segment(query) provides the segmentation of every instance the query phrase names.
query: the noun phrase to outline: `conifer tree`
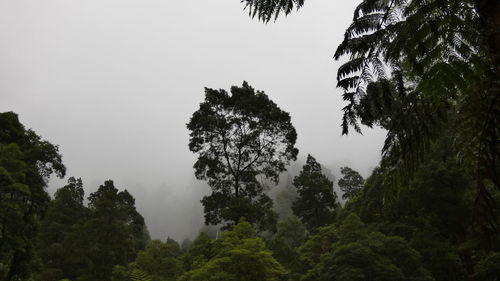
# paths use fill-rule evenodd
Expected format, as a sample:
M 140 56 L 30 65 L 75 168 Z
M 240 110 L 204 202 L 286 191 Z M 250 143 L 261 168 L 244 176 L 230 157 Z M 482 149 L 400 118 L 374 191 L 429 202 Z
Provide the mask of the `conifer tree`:
M 343 193 L 342 197 L 345 201 L 351 199 L 363 188 L 364 180 L 358 172 L 348 167 L 341 167 L 341 174 L 344 176 L 337 182 L 340 188 Z
M 299 175 L 294 178 L 293 184 L 297 189 L 299 196 L 293 204 L 292 208 L 295 215 L 300 218 L 307 227 L 310 232 L 315 232 L 317 228 L 331 223 L 334 221 L 336 210 L 339 206 L 335 192 L 333 190 L 333 182 L 328 179 L 322 172 L 321 165 L 310 155 L 308 155 L 306 163 Z
M 42 261 L 43 269 L 39 274 L 37 279 L 44 280 L 51 280 L 56 279 L 54 275 L 59 276 L 58 280 L 64 277 L 75 278 L 79 272 L 75 269 L 83 265 L 82 258 L 74 254 L 80 250 L 74 248 L 75 244 L 71 241 L 87 218 L 88 211 L 83 202 L 84 198 L 84 193 L 82 180 L 71 177 L 68 180 L 68 184 L 56 191 L 54 199 L 50 202 L 48 210 L 46 215 L 41 222 L 40 231 L 38 238 L 38 254 Z
M 89 266 L 81 275 L 80 280 L 110 280 L 112 271 L 114 265 L 126 265 L 134 260 L 139 250 L 143 249 L 148 239 L 149 239 L 143 217 L 135 210 L 135 200 L 127 190 L 119 191 L 114 185 L 113 181 L 108 180 L 95 192 L 88 196 L 90 216 L 84 227 L 84 233 L 80 234 L 85 236 L 83 247 L 87 247 L 86 255 L 90 262 Z

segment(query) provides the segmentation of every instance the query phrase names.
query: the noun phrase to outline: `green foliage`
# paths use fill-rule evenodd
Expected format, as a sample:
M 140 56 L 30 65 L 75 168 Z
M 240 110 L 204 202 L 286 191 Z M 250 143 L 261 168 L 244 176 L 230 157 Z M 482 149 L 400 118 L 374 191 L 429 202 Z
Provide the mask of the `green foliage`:
M 428 155 L 432 142 L 447 133 L 446 128 L 455 127 L 457 140 L 451 144 L 457 147 L 466 163 L 470 164 L 470 171 L 475 170 L 477 195 L 476 213 L 483 217 L 476 220 L 485 229 L 491 228 L 490 224 L 497 224 L 496 219 L 492 217 L 492 202 L 486 186 L 492 184 L 500 188 L 497 170 L 500 153 L 498 148 L 500 116 L 500 90 L 498 77 L 500 72 L 499 33 L 492 31 L 498 29 L 500 10 L 498 1 L 482 0 L 459 1 L 455 0 L 409 1 L 387 0 L 363 0 L 355 10 L 353 22 L 346 31 L 344 40 L 336 50 L 335 59 L 349 55 L 349 60 L 339 68 L 337 78 L 339 87 L 344 90 L 344 100 L 348 102 L 344 110 L 343 130 L 346 134 L 350 125 L 359 131 L 358 121 L 368 126 L 380 125 L 388 130 L 383 150 L 384 160 L 392 172 L 388 174 L 393 182 L 393 195 L 398 193 L 400 186 L 408 186 L 419 166 Z
M 249 223 L 241 219 L 240 222 L 230 232 L 224 233 L 220 239 L 215 242 L 215 256 L 208 260 L 200 260 L 195 268 L 185 273 L 179 280 L 182 281 L 216 281 L 231 280 L 252 281 L 256 280 L 269 281 L 281 280 L 286 275 L 286 271 L 272 256 L 271 252 L 267 250 L 262 239 L 255 235 L 255 231 Z
M 43 265 L 43 269 L 39 274 L 38 279 L 43 280 L 48 280 L 61 279 L 51 277 L 54 271 L 58 270 L 63 277 L 75 278 L 79 272 L 76 269 L 85 265 L 81 258 L 74 254 L 79 251 L 77 250 L 72 240 L 75 232 L 80 229 L 87 218 L 87 210 L 83 204 L 84 194 L 83 185 L 81 179 L 76 179 L 72 177 L 68 179 L 68 184 L 56 191 L 54 200 L 50 202 L 46 215 L 40 223 L 40 231 L 38 237 L 38 242 L 37 249 Z
M 295 216 L 278 223 L 277 231 L 268 242 L 271 253 L 250 223 L 240 220 L 244 216 L 260 230 L 273 229 L 276 221 L 272 200 L 265 194 L 262 179 L 277 183 L 279 175 L 297 155 L 295 130 L 291 124 L 289 114 L 281 110 L 262 92 L 256 91 L 245 82 L 242 87 L 231 87 L 231 95 L 222 90 L 205 89 L 206 98 L 187 126 L 191 131 L 190 150 L 200 155 L 194 167 L 196 178 L 208 181 L 213 193 L 203 198 L 206 222 L 212 224 L 226 223 L 225 229 L 234 228 L 215 241 L 202 232 L 193 243 L 183 243 L 182 250 L 174 240 L 145 242 L 149 239 L 142 215 L 136 212 L 134 198 L 126 191 L 119 192 L 109 180 L 89 197 L 89 208 L 83 205 L 84 192 L 81 180 L 70 178 L 67 185 L 57 191 L 52 202 L 45 190 L 47 178 L 54 173 L 62 178 L 65 171 L 58 148 L 24 127 L 14 113 L 0 113 L 0 279 L 8 281 L 28 280 L 55 281 L 68 277 L 76 281 L 271 280 L 423 280 L 461 281 L 466 280 L 500 280 L 498 224 L 500 198 L 499 169 L 500 79 L 500 5 L 498 0 L 362 0 L 355 11 L 353 20 L 335 54 L 335 58 L 350 57 L 338 70 L 337 80 L 347 104 L 344 109 L 343 132 L 347 133 L 350 126 L 360 132 L 360 124 L 383 127 L 387 132 L 381 164 L 365 182 L 357 172 L 344 166 L 339 184 L 348 202 L 340 213 L 332 183 L 322 172 L 321 167 L 310 155 L 301 173 L 293 180 L 299 195 L 292 208 L 312 233 L 307 239 L 306 227 Z M 251 15 L 266 23 L 303 6 L 304 0 L 243 0 Z M 294 193 L 277 196 L 285 210 Z M 335 216 L 341 225 L 333 225 Z
M 293 184 L 297 189 L 299 196 L 292 206 L 293 211 L 296 216 L 300 218 L 310 232 L 314 232 L 319 227 L 332 223 L 335 217 L 335 212 L 339 205 L 336 201 L 337 197 L 333 189 L 333 182 L 328 179 L 322 172 L 321 165 L 310 155 L 308 155 L 307 161 L 299 175 L 294 178 Z
M 345 200 L 349 200 L 355 197 L 357 193 L 361 190 L 364 184 L 364 180 L 358 172 L 348 167 L 341 167 L 341 174 L 344 176 L 337 182 L 340 188 L 343 193 L 342 198 Z
M 411 241 L 412 246 L 419 251 L 423 258 L 423 262 L 426 269 L 430 271 L 436 280 L 466 280 L 467 272 L 466 264 L 461 259 L 466 259 L 467 247 L 461 244 L 460 249 L 450 241 L 444 238 L 440 232 L 437 229 L 427 225 L 425 228 L 412 234 Z
M 127 266 L 121 265 L 115 265 L 112 270 L 111 281 L 140 281 L 144 280 L 155 281 L 174 281 L 184 272 L 182 260 L 180 259 L 181 251 L 177 242 L 169 238 L 166 242 L 154 240 L 148 242 L 144 250 L 139 251 L 135 260 Z
M 432 142 L 445 134 L 447 128 L 456 128 L 457 138 L 453 145 L 459 148 L 461 156 L 470 166 L 476 176 L 477 201 L 475 213 L 479 216 L 476 221 L 487 235 L 495 230 L 498 237 L 498 222 L 494 215 L 492 198 L 488 191 L 489 184 L 500 188 L 498 173 L 500 131 L 497 126 L 500 122 L 500 44 L 500 6 L 497 0 L 432 0 L 428 1 L 414 0 L 363 0 L 355 9 L 352 23 L 346 30 L 343 42 L 338 47 L 334 56 L 336 60 L 347 55 L 348 61 L 339 67 L 337 76 L 338 86 L 344 90 L 343 98 L 346 102 L 342 125 L 344 134 L 348 133 L 350 125 L 359 132 L 361 123 L 370 126 L 379 125 L 388 130 L 383 150 L 384 161 L 391 171 L 388 175 L 393 190 L 388 198 L 393 200 L 402 187 L 407 187 L 418 168 L 428 154 Z M 302 7 L 303 1 L 250 1 L 245 1 L 252 15 L 266 22 L 281 12 L 288 14 L 293 7 Z
M 308 238 L 304 244 L 299 250 L 301 255 L 301 259 L 303 264 L 304 272 L 313 268 L 317 264 L 319 263 L 321 256 L 325 253 L 330 252 L 333 248 L 339 241 L 339 233 L 338 228 L 334 225 L 327 225 L 329 226 L 320 227 L 317 233 L 308 237 Z
M 136 264 L 132 263 L 128 266 L 116 265 L 113 268 L 111 277 L 110 281 L 148 281 L 163 280 L 167 280 L 165 279 L 154 279 L 146 272 L 138 268 L 137 268 Z
M 34 131 L 25 129 L 18 119 L 17 115 L 12 112 L 0 113 L 0 236 L 0 279 L 8 281 L 22 279 L 28 279 L 31 275 L 31 266 L 34 250 L 34 239 L 37 233 L 37 219 L 44 214 L 50 199 L 45 189 L 47 180 L 53 172 L 60 177 L 64 177 L 65 171 L 57 146 L 43 140 Z
M 86 248 L 84 254 L 88 262 L 88 266 L 82 270 L 82 272 L 77 280 L 110 280 L 112 273 L 112 269 L 114 265 L 126 265 L 134 260 L 139 250 L 143 249 L 148 239 L 143 217 L 135 210 L 135 199 L 126 191 L 119 191 L 114 186 L 113 181 L 108 180 L 95 192 L 88 197 L 89 203 L 89 218 L 85 223 L 82 230 L 85 237 L 80 237 L 80 247 Z
M 401 236 L 411 243 L 412 247 L 420 252 L 425 268 L 430 271 L 436 280 L 466 280 L 468 274 L 473 274 L 474 262 L 472 257 L 485 243 L 484 239 L 471 229 L 472 221 L 472 210 L 474 202 L 473 183 L 471 176 L 467 172 L 467 167 L 462 164 L 454 157 L 455 151 L 450 143 L 454 137 L 450 136 L 442 138 L 431 146 L 431 157 L 421 164 L 409 189 L 401 190 L 396 200 L 389 202 L 384 202 L 384 189 L 390 189 L 389 177 L 387 167 L 377 167 L 369 178 L 360 194 L 347 204 L 345 212 L 355 212 L 374 229 L 381 231 L 388 235 L 396 235 Z
M 311 237 L 311 242 L 308 241 L 302 250 L 309 259 L 309 265 L 311 266 L 301 280 L 364 280 L 368 278 L 374 280 L 434 280 L 431 276 L 422 266 L 419 253 L 410 247 L 409 243 L 399 236 L 387 236 L 378 232 L 369 232 L 356 214 L 351 214 L 345 219 L 337 233 L 332 229 L 325 229 L 316 236 Z M 323 244 L 327 245 L 327 251 L 321 250 L 319 255 L 315 251 L 316 247 L 310 246 Z M 331 234 L 325 236 L 325 232 Z M 318 262 L 312 262 L 315 258 Z M 326 238 L 322 241 L 322 237 Z
M 176 277 L 183 273 L 183 262 L 179 259 L 180 253 L 180 249 L 177 243 L 168 242 L 164 243 L 158 240 L 149 241 L 144 250 L 139 252 L 135 261 L 136 268 L 151 276 L 152 281 L 165 281 L 176 280 Z
M 112 275 L 110 280 L 113 281 L 129 281 L 131 280 L 130 276 L 131 274 L 131 270 L 129 267 L 121 265 L 115 265 L 112 270 Z
M 257 178 L 268 179 L 277 184 L 281 172 L 286 171 L 285 167 L 291 160 L 295 160 L 298 150 L 294 147 L 297 137 L 296 132 L 291 123 L 289 114 L 283 111 L 261 91 L 256 91 L 244 81 L 242 87 L 231 86 L 231 96 L 224 90 L 205 89 L 205 100 L 191 118 L 186 127 L 191 131 L 189 146 L 191 151 L 198 154 L 198 159 L 194 166 L 196 178 L 206 180 L 212 189 L 212 194 L 203 198 L 206 223 L 215 225 L 223 222 L 227 223 L 226 228 L 239 221 L 239 217 L 246 217 L 249 221 L 258 225 L 260 229 L 273 228 L 277 217 L 272 210 L 272 200 L 263 193 L 263 184 Z
M 287 219 L 278 223 L 277 232 L 275 237 L 283 242 L 287 246 L 291 248 L 297 248 L 303 244 L 307 236 L 307 231 L 305 227 L 302 223 L 297 217 L 292 216 Z
M 200 232 L 197 238 L 193 242 L 193 243 L 186 253 L 181 257 L 184 262 L 184 267 L 187 272 L 197 265 L 201 261 L 206 261 L 212 259 L 215 255 L 214 241 L 204 232 Z
M 297 217 L 292 216 L 278 223 L 277 232 L 273 238 L 267 243 L 269 248 L 273 253 L 273 257 L 286 268 L 291 270 L 291 275 L 295 275 L 294 269 L 300 266 L 300 255 L 298 249 L 305 241 L 308 233 L 305 227 Z M 292 280 L 295 276 L 291 276 Z
M 133 268 L 129 278 L 133 281 L 152 281 L 155 279 L 153 279 L 145 272 L 135 268 Z
M 367 179 L 365 183 L 365 187 L 359 192 L 357 196 L 347 202 L 341 216 L 355 212 L 367 223 L 378 222 L 383 220 L 384 212 L 383 214 L 384 206 L 384 195 L 386 187 L 385 176 L 385 169 L 377 166 L 372 172 L 372 173 Z

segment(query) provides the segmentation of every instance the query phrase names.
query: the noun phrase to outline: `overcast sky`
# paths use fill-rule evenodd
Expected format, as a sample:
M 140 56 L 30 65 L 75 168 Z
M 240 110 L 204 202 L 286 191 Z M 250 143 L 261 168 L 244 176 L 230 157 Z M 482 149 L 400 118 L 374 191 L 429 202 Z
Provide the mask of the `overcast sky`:
M 113 179 L 118 188 L 127 189 L 133 194 L 154 238 L 195 236 L 195 229 L 203 222 L 200 198 L 210 190 L 194 179 L 192 166 L 197 157 L 188 150 L 188 132 L 185 125 L 204 97 L 204 87 L 228 89 L 232 85 L 240 85 L 244 79 L 256 89 L 264 90 L 279 107 L 290 113 L 298 134 L 297 146 L 302 157 L 310 153 L 320 162 L 334 170 L 340 165 L 349 165 L 366 176 L 378 164 L 384 133 L 380 130 L 364 130 L 364 135 L 341 136 L 341 91 L 335 87 L 338 63 L 331 58 L 351 20 L 356 1 L 340 1 L 322 0 L 308 1 L 302 10 L 268 25 L 249 18 L 239 0 L 0 0 L 0 111 L 13 111 L 18 113 L 23 124 L 54 144 L 58 144 L 70 176 L 82 177 L 88 195 L 107 179 Z M 51 193 L 65 182 L 52 180 L 49 189 Z

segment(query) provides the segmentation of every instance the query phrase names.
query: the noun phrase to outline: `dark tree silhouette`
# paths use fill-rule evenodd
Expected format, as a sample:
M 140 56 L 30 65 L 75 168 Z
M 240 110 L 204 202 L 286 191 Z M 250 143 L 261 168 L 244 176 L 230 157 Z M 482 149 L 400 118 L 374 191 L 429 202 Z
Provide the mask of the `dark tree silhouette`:
M 49 176 L 54 173 L 61 178 L 65 175 L 66 168 L 62 163 L 62 157 L 58 151 L 58 147 L 44 140 L 33 131 L 24 127 L 19 121 L 17 114 L 10 112 L 0 113 L 0 257 L 0 279 L 8 281 L 13 280 L 27 279 L 31 273 L 30 264 L 32 260 L 34 248 L 34 238 L 37 233 L 37 220 L 45 211 L 49 203 L 50 198 L 45 189 Z
M 308 155 L 307 161 L 299 175 L 300 176 L 295 177 L 293 183 L 297 189 L 299 196 L 292 206 L 293 211 L 296 216 L 298 216 L 307 227 L 310 232 L 315 232 L 318 227 L 332 223 L 335 217 L 335 212 L 338 207 L 338 203 L 336 201 L 337 197 L 333 189 L 333 182 L 328 179 L 322 172 L 321 165 L 310 155 Z
M 363 177 L 356 171 L 348 167 L 341 167 L 341 174 L 344 176 L 337 182 L 340 188 L 343 193 L 342 198 L 345 200 L 349 200 L 353 198 L 363 187 L 364 181 Z
M 276 215 L 271 211 L 272 202 L 268 196 L 263 193 L 263 180 L 269 180 L 277 184 L 281 172 L 286 171 L 285 167 L 291 160 L 295 160 L 298 150 L 294 147 L 297 136 L 288 113 L 283 111 L 261 91 L 256 91 L 244 81 L 242 87 L 231 86 L 231 95 L 223 90 L 205 89 L 205 100 L 194 114 L 187 126 L 191 132 L 189 146 L 191 151 L 198 154 L 198 159 L 194 166 L 196 178 L 206 180 L 212 189 L 212 194 L 203 198 L 202 202 L 205 210 L 205 223 L 210 224 L 217 224 L 222 222 L 235 223 L 242 217 L 253 223 L 257 223 L 259 228 L 273 227 Z

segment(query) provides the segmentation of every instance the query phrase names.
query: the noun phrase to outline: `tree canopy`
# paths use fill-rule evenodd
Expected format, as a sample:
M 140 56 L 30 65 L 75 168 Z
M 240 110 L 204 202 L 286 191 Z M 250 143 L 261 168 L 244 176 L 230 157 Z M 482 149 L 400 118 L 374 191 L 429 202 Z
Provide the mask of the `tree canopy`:
M 114 185 L 113 180 L 107 180 L 99 188 L 96 192 L 90 194 L 88 198 L 89 202 L 89 218 L 85 223 L 83 230 L 86 236 L 82 243 L 89 248 L 84 254 L 90 262 L 86 271 L 78 280 L 80 281 L 89 280 L 109 280 L 112 273 L 112 269 L 114 265 L 126 265 L 135 259 L 138 252 L 145 247 L 146 242 L 149 238 L 145 225 L 144 219 L 137 211 L 135 207 L 135 200 L 127 190 L 119 191 Z
M 342 178 L 337 182 L 347 203 L 341 207 L 333 190 L 333 181 L 325 175 L 322 166 L 310 154 L 302 169 L 293 179 L 294 188 L 274 194 L 283 214 L 280 222 L 273 210 L 272 193 L 267 194 L 267 187 L 276 184 L 289 163 L 297 158 L 296 133 L 288 113 L 280 109 L 264 92 L 256 90 L 247 83 L 224 90 L 205 89 L 205 99 L 186 125 L 190 132 L 189 149 L 199 156 L 194 166 L 196 178 L 207 181 L 213 192 L 202 199 L 209 234 L 201 232 L 193 242 L 186 238 L 181 247 L 174 239 L 150 241 L 143 216 L 136 210 L 134 197 L 126 190 L 120 191 L 109 179 L 85 200 L 83 181 L 73 177 L 51 197 L 45 190 L 50 174 L 64 177 L 66 169 L 57 147 L 22 125 L 14 112 L 0 113 L 0 281 L 95 281 L 223 281 L 227 280 L 302 281 L 386 280 L 431 281 L 500 280 L 500 207 L 499 160 L 500 134 L 500 0 L 362 0 L 354 12 L 354 17 L 334 55 L 334 59 L 347 58 L 338 71 L 337 82 L 346 103 L 342 123 L 343 133 L 361 130 L 361 125 L 383 127 L 387 132 L 381 160 L 366 181 L 355 171 L 347 167 L 341 167 Z M 251 15 L 266 23 L 303 6 L 305 0 L 242 0 Z
M 312 268 L 308 270 L 302 280 L 336 280 L 340 281 L 363 280 L 416 280 L 429 281 L 434 280 L 430 274 L 422 265 L 419 253 L 415 250 L 401 237 L 390 237 L 378 232 L 371 232 L 366 229 L 364 223 L 354 214 L 350 214 L 343 222 L 338 231 L 330 234 L 334 237 L 334 242 L 328 239 L 319 243 L 329 243 L 330 249 L 320 256 L 318 263 L 313 264 Z M 316 237 L 312 238 L 310 243 L 327 236 L 323 233 Z M 332 231 L 333 229 L 325 229 L 325 231 Z
M 315 232 L 318 227 L 332 223 L 335 217 L 335 212 L 338 207 L 337 197 L 333 189 L 333 182 L 328 179 L 322 172 L 321 165 L 310 155 L 308 155 L 306 163 L 299 175 L 294 178 L 293 184 L 297 189 L 299 196 L 293 204 L 292 208 L 295 215 L 300 218 L 307 227 L 310 232 Z
M 341 167 L 341 174 L 344 176 L 337 182 L 340 188 L 343 193 L 342 198 L 346 200 L 352 199 L 361 189 L 363 187 L 364 181 L 363 177 L 356 171 L 348 167 Z
M 58 151 L 58 147 L 44 140 L 32 130 L 26 128 L 20 123 L 17 115 L 12 112 L 0 113 L 0 225 L 0 279 L 9 281 L 29 277 L 31 273 L 30 266 L 34 251 L 33 238 L 37 233 L 37 218 L 43 215 L 48 206 L 50 199 L 45 189 L 47 179 L 54 173 L 61 178 L 65 175 L 66 169 L 62 162 L 62 157 Z
M 75 278 L 78 274 L 77 268 L 85 266 L 82 258 L 77 256 L 82 253 L 78 249 L 81 245 L 75 244 L 75 234 L 81 230 L 83 224 L 88 217 L 88 211 L 84 204 L 84 192 L 82 180 L 70 177 L 67 184 L 56 191 L 54 198 L 50 203 L 49 207 L 45 216 L 40 223 L 40 229 L 38 237 L 38 253 L 44 268 L 38 275 L 38 279 L 44 280 L 60 279 L 64 277 Z
M 223 90 L 205 89 L 205 100 L 191 118 L 186 127 L 191 131 L 189 145 L 191 151 L 198 154 L 198 159 L 194 165 L 196 178 L 206 180 L 212 189 L 212 194 L 203 198 L 202 202 L 204 206 L 206 224 L 217 224 L 222 222 L 235 223 L 242 217 L 246 217 L 251 223 L 257 223 L 262 229 L 274 224 L 275 216 L 271 210 L 272 202 L 268 196 L 263 193 L 265 179 L 278 183 L 280 173 L 286 170 L 286 165 L 297 157 L 298 149 L 294 147 L 297 135 L 290 119 L 290 115 L 282 110 L 261 91 L 256 91 L 245 81 L 241 87 L 233 86 L 230 94 Z
M 277 281 L 286 276 L 287 272 L 273 257 L 271 252 L 267 249 L 262 238 L 256 236 L 255 231 L 249 223 L 242 219 L 231 231 L 224 233 L 221 239 L 215 241 L 215 254 L 213 258 L 209 260 L 200 259 L 198 265 L 190 271 L 186 272 L 178 281 L 228 281 L 232 280 L 251 281 L 257 280 L 268 281 Z

